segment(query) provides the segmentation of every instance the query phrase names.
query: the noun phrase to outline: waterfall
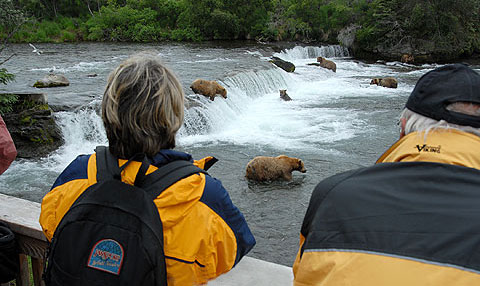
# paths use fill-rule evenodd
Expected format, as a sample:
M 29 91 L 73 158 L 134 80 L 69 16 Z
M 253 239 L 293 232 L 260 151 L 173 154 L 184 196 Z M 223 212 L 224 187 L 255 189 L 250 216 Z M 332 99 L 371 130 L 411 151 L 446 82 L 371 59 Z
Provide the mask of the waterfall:
M 228 90 L 227 101 L 218 96 L 213 102 L 201 95 L 187 95 L 190 107 L 186 109 L 185 114 L 184 126 L 179 130 L 179 136 L 202 134 L 206 134 L 216 129 L 221 128 L 228 122 L 235 118 L 255 99 L 271 93 L 277 93 L 279 89 L 287 89 L 293 84 L 289 74 L 277 68 L 265 70 L 243 72 L 218 82 Z
M 348 49 L 342 46 L 338 45 L 332 45 L 330 46 L 320 46 L 322 47 L 310 46 L 303 47 L 301 46 L 297 46 L 291 49 L 288 49 L 273 55 L 288 61 L 303 59 L 316 58 L 320 56 L 328 58 L 339 57 L 350 57 Z

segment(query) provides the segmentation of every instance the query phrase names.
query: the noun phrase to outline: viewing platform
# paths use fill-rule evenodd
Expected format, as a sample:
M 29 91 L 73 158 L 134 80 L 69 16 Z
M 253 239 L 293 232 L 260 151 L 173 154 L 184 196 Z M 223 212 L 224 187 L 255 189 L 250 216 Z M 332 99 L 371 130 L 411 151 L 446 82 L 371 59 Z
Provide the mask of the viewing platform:
M 33 279 L 33 285 L 38 286 L 45 285 L 41 278 L 43 271 L 44 259 L 44 255 L 47 245 L 47 241 L 39 224 L 40 204 L 26 200 L 2 194 L 0 194 L 0 220 L 9 224 L 16 236 L 19 245 L 20 267 L 20 274 L 16 280 L 16 286 L 25 286 L 32 285 L 28 260 L 31 259 Z M 253 285 L 266 286 L 270 285 L 280 286 L 293 284 L 293 279 L 292 268 L 250 257 L 244 257 L 231 271 L 208 283 L 208 285 L 219 286 Z M 10 285 L 7 283 L 0 286 Z

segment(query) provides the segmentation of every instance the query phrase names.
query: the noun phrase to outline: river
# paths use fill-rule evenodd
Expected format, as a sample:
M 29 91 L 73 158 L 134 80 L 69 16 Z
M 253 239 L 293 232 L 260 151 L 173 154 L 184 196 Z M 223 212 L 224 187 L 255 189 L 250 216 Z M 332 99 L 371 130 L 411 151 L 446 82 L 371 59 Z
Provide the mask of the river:
M 407 66 L 398 62 L 381 62 L 369 63 L 358 61 L 349 56 L 348 51 L 338 46 L 292 46 L 279 50 L 271 46 L 244 42 L 183 44 L 182 43 L 128 44 L 123 43 L 35 44 L 43 53 L 37 56 L 27 44 L 9 45 L 2 55 L 18 54 L 3 66 L 16 75 L 16 81 L 0 88 L 0 92 L 44 92 L 55 111 L 55 117 L 61 128 L 65 144 L 47 157 L 34 160 L 17 159 L 0 178 L 0 192 L 38 202 L 48 192 L 56 177 L 78 154 L 91 154 L 96 145 L 108 143 L 98 114 L 99 106 L 109 72 L 129 55 L 142 50 L 155 50 L 178 75 L 185 90 L 189 107 L 185 112 L 185 123 L 177 135 L 177 149 L 191 154 L 198 159 L 211 154 L 220 160 L 208 171 L 211 175 L 221 180 L 234 202 L 244 214 L 258 242 L 249 255 L 260 259 L 291 266 L 298 248 L 300 226 L 313 188 L 321 179 L 339 172 L 372 164 L 398 137 L 397 117 L 419 76 L 439 65 Z M 307 170 L 305 174 L 294 172 L 292 182 L 253 183 L 244 178 L 246 165 L 255 155 L 276 156 L 281 154 L 301 158 Z M 195 78 L 216 80 L 228 89 L 228 99 L 218 97 L 214 102 L 192 92 L 188 87 Z M 70 81 L 70 86 L 40 90 L 32 87 L 33 83 L 50 72 L 64 74 Z M 396 90 L 368 84 L 372 78 L 394 76 L 400 83 Z M 287 73 L 267 61 L 273 55 L 296 64 L 295 73 Z M 337 63 L 337 73 L 308 64 L 316 61 L 316 56 L 323 56 Z M 286 89 L 292 101 L 286 102 L 279 99 L 279 89 Z M 97 77 L 86 77 L 95 73 Z

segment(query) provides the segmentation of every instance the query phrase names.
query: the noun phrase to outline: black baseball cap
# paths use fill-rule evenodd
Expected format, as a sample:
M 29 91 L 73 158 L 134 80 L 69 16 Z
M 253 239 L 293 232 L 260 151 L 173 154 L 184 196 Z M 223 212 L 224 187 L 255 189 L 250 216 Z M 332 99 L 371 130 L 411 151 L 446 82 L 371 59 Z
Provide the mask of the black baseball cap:
M 419 79 L 406 104 L 406 108 L 425 116 L 437 120 L 444 120 L 450 123 L 480 128 L 480 116 L 474 116 L 447 110 L 446 108 L 449 104 L 457 102 L 463 102 L 480 104 L 480 75 L 465 64 L 450 64 L 438 68 L 428 72 Z

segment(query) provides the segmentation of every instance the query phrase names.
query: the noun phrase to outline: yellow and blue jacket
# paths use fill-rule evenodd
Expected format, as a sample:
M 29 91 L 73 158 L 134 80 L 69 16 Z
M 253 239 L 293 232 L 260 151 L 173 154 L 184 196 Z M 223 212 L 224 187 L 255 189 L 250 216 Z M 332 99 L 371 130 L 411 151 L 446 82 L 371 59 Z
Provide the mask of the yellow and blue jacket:
M 345 172 L 326 179 L 319 183 L 313 193 L 303 223 L 300 236 L 300 248 L 293 268 L 295 286 L 331 286 L 354 285 L 361 286 L 384 285 L 398 286 L 453 285 L 461 286 L 480 285 L 480 236 L 478 232 L 480 225 L 480 137 L 456 130 L 433 130 L 427 133 L 412 133 L 403 137 L 381 156 L 376 165 Z
M 158 209 L 163 225 L 164 242 L 167 270 L 167 285 L 200 285 L 228 271 L 238 263 L 242 257 L 250 251 L 255 244 L 255 240 L 242 214 L 232 202 L 227 192 L 219 180 L 204 174 L 194 174 L 175 183 L 160 194 L 154 201 Z M 90 186 L 96 183 L 96 154 L 78 156 L 61 174 L 57 179 L 52 188 L 43 199 L 41 207 L 40 223 L 48 240 L 51 240 L 56 228 L 65 214 L 78 197 Z M 151 164 L 146 172 L 149 174 L 165 164 L 175 160 L 185 160 L 190 161 L 199 168 L 206 169 L 216 161 L 212 156 L 196 161 L 189 154 L 172 150 L 162 150 L 151 159 Z M 133 161 L 122 172 L 122 181 L 129 184 L 133 184 L 141 163 Z M 119 159 L 119 165 L 122 166 L 127 161 Z

